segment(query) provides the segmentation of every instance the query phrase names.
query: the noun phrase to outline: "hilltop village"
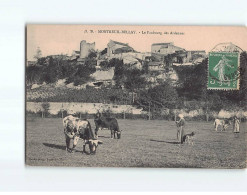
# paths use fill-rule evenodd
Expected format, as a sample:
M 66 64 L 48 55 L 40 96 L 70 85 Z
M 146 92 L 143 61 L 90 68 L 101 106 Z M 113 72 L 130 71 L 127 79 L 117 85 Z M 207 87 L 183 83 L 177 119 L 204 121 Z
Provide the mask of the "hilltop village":
M 200 117 L 204 118 L 206 114 L 208 119 L 223 110 L 226 110 L 233 105 L 235 109 L 242 107 L 247 97 L 242 82 L 240 86 L 240 93 L 237 91 L 232 91 L 225 93 L 215 90 L 207 90 L 208 57 L 205 51 L 197 50 L 190 51 L 180 47 L 171 42 L 167 43 L 154 43 L 151 45 L 150 52 L 138 52 L 129 44 L 111 40 L 108 43 L 106 48 L 102 50 L 96 50 L 96 42 L 90 43 L 84 40 L 80 42 L 80 51 L 73 51 L 72 55 L 51 55 L 44 57 L 37 55 L 36 61 L 28 61 L 26 68 L 26 98 L 28 102 L 27 107 L 30 112 L 37 113 L 41 110 L 42 102 L 50 102 L 50 107 L 55 113 L 64 113 L 60 110 L 66 110 L 71 113 L 82 112 L 94 114 L 98 110 L 107 110 L 118 113 L 148 113 L 149 118 L 168 117 L 175 117 L 177 109 L 182 109 L 184 113 L 191 117 Z M 240 67 L 246 67 L 247 57 L 246 52 L 241 50 L 239 47 L 231 43 L 220 43 L 214 47 L 211 51 L 216 52 L 236 52 L 240 53 Z M 241 81 L 245 83 L 245 78 Z
M 146 52 L 142 53 L 134 50 L 128 43 L 123 43 L 111 40 L 110 40 L 106 48 L 102 51 L 97 51 L 97 56 L 96 58 L 97 62 L 97 66 L 100 66 L 100 63 L 105 60 L 109 60 L 113 58 L 117 58 L 118 59 L 123 60 L 124 64 L 130 64 L 136 68 L 141 69 L 143 68 L 145 62 L 148 62 L 148 67 L 150 71 L 155 70 L 160 70 L 164 69 L 166 65 L 170 66 L 171 65 L 194 65 L 200 63 L 206 56 L 206 52 L 202 50 L 188 51 L 186 49 L 176 46 L 172 42 L 166 43 L 155 43 L 151 45 L 151 52 Z M 96 51 L 95 47 L 95 43 L 87 43 L 84 39 L 80 44 L 80 51 L 73 51 L 71 59 L 77 59 L 78 61 L 82 61 L 92 52 Z M 171 62 L 166 58 L 171 57 Z
M 74 50 L 71 56 L 65 55 L 51 55 L 46 57 L 51 57 L 55 59 L 65 60 L 77 62 L 77 64 L 85 64 L 88 58 L 92 58 L 92 64 L 95 66 L 96 70 L 91 76 L 94 81 L 85 83 L 83 85 L 77 86 L 71 84 L 67 87 L 84 88 L 88 85 L 98 88 L 105 85 L 114 84 L 113 78 L 114 76 L 114 65 L 107 69 L 104 68 L 104 64 L 114 59 L 118 59 L 124 63 L 122 64 L 130 69 L 146 70 L 146 77 L 147 81 L 152 83 L 152 85 L 157 84 L 157 79 L 161 79 L 165 80 L 169 78 L 174 85 L 178 79 L 178 78 L 176 73 L 172 67 L 175 66 L 191 66 L 196 65 L 202 62 L 206 57 L 206 52 L 202 50 L 195 50 L 191 51 L 177 46 L 172 42 L 164 43 L 155 43 L 151 45 L 151 52 L 139 52 L 137 51 L 127 43 L 123 43 L 116 41 L 110 40 L 105 49 L 101 51 L 96 50 L 96 42 L 89 43 L 84 40 L 80 41 L 80 50 L 78 51 Z M 28 61 L 28 66 L 39 64 L 35 61 Z M 40 86 L 35 84 L 33 88 Z

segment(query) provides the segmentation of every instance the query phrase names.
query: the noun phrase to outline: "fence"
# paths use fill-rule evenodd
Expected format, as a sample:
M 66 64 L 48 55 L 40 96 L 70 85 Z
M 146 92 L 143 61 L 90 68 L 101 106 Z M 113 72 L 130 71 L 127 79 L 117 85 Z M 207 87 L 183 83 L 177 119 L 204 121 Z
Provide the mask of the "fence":
M 133 106 L 129 105 L 118 105 L 108 104 L 94 103 L 62 102 L 55 102 L 45 103 L 49 105 L 49 108 L 42 108 L 42 102 L 27 102 L 26 107 L 26 114 L 39 117 L 56 117 L 62 118 L 66 116 L 71 114 L 76 116 L 80 118 L 94 118 L 94 116 L 98 111 L 109 117 L 115 117 L 121 119 L 134 119 L 155 120 L 153 119 L 162 120 L 177 120 L 176 116 L 179 114 L 183 114 L 186 120 L 204 120 L 208 121 L 212 120 L 216 118 L 230 118 L 236 116 L 246 121 L 247 115 L 247 111 L 239 110 L 241 111 L 230 111 L 222 110 L 219 112 L 210 111 L 206 111 L 201 108 L 197 108 L 192 110 L 186 109 L 169 109 L 155 110 L 151 108 L 147 111 L 143 111 L 142 109 L 138 109 Z

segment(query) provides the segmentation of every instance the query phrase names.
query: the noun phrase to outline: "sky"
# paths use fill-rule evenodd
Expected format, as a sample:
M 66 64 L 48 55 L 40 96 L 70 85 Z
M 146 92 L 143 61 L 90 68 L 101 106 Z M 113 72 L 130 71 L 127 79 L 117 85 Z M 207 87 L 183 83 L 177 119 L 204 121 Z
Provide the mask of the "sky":
M 142 26 L 98 25 L 27 25 L 26 36 L 27 54 L 27 60 L 34 60 L 33 57 L 36 53 L 38 46 L 41 50 L 43 56 L 58 54 L 66 54 L 71 55 L 74 49 L 80 51 L 80 41 L 85 40 L 90 43 L 95 42 L 97 50 L 102 50 L 107 47 L 107 43 L 111 40 L 127 43 L 137 51 L 142 52 L 150 52 L 152 43 L 172 42 L 177 46 L 181 47 L 187 50 L 206 50 L 207 53 L 220 43 L 231 42 L 246 51 L 247 49 L 247 28 L 243 26 Z M 103 32 L 105 30 L 115 30 L 115 33 L 100 33 L 99 31 Z M 116 33 L 118 29 L 122 33 Z M 93 29 L 93 33 L 89 32 Z M 174 34 L 175 31 L 178 34 Z

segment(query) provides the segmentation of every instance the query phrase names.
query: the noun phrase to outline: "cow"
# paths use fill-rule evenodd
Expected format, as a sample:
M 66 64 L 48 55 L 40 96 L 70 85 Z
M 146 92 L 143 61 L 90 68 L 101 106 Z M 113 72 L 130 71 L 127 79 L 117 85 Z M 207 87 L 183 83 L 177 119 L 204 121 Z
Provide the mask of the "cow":
M 116 118 L 106 117 L 104 117 L 100 114 L 102 113 L 97 113 L 94 120 L 96 128 L 95 129 L 95 135 L 98 136 L 98 130 L 101 129 L 106 128 L 110 130 L 111 132 L 111 137 L 113 140 L 113 135 L 115 140 L 116 136 L 117 134 L 117 139 L 120 139 L 121 137 L 121 132 L 119 128 L 118 122 L 117 122 Z
M 98 144 L 102 144 L 102 141 L 95 139 L 92 131 L 90 122 L 88 120 L 84 119 L 80 119 L 71 115 L 69 115 L 63 119 L 63 123 L 64 131 L 66 139 L 66 143 L 67 149 L 71 153 L 76 146 L 79 140 L 79 139 L 83 140 L 83 151 L 82 153 L 86 152 L 85 148 L 87 143 L 89 145 L 90 153 L 91 154 L 95 154 Z M 72 148 L 72 143 L 69 142 L 73 141 L 73 146 Z
M 221 126 L 222 126 L 222 127 L 221 131 L 225 131 L 229 126 L 230 124 L 231 126 L 231 121 L 229 120 L 219 119 L 215 119 L 214 124 L 215 131 L 218 131 L 218 127 Z

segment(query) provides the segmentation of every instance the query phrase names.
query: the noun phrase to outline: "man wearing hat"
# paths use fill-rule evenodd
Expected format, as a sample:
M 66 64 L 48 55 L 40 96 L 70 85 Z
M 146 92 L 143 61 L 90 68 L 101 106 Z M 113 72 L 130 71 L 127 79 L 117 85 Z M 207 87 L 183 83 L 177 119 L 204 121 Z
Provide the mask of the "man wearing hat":
M 180 114 L 178 115 L 179 119 L 178 121 L 175 121 L 178 128 L 177 129 L 177 138 L 181 144 L 183 143 L 184 129 L 185 124 L 185 120 L 183 114 Z

